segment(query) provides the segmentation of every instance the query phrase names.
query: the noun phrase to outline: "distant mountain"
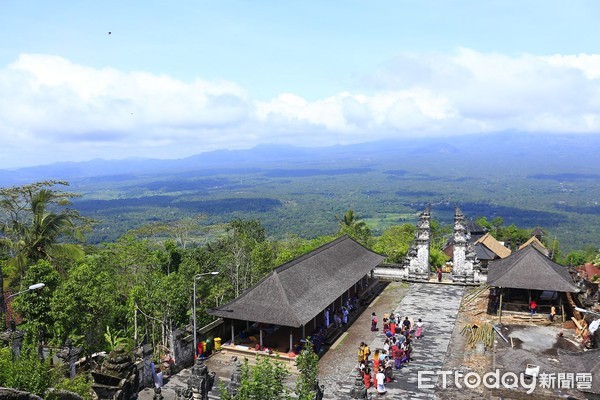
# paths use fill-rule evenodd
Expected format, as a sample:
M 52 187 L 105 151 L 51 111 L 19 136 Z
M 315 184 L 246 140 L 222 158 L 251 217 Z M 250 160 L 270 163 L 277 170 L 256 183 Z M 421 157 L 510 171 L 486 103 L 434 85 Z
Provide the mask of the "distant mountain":
M 109 177 L 113 180 L 150 175 L 189 172 L 205 172 L 216 169 L 225 171 L 245 168 L 264 169 L 321 165 L 334 165 L 339 168 L 346 160 L 380 163 L 407 163 L 415 166 L 419 163 L 431 163 L 446 167 L 476 167 L 483 164 L 500 173 L 519 168 L 534 169 L 534 173 L 593 173 L 600 168 L 600 135 L 546 135 L 506 132 L 490 135 L 468 135 L 455 137 L 390 140 L 358 144 L 317 148 L 305 148 L 281 145 L 262 144 L 247 150 L 217 150 L 185 158 L 172 160 L 142 159 L 104 160 L 98 159 L 82 162 L 65 162 L 13 170 L 0 170 L 0 187 L 18 185 L 46 179 L 60 179 L 70 181 L 93 178 Z

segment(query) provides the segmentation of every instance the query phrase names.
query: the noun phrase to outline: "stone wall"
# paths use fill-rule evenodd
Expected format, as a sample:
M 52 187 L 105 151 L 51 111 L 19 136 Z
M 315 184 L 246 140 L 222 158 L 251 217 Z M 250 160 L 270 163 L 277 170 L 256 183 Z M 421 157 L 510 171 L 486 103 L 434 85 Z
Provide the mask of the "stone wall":
M 43 399 L 33 394 L 8 388 L 0 388 L 0 400 L 41 400 Z
M 397 281 L 404 280 L 408 278 L 408 269 L 404 265 L 400 264 L 381 264 L 375 268 L 373 272 L 375 278 L 382 280 L 386 280 Z

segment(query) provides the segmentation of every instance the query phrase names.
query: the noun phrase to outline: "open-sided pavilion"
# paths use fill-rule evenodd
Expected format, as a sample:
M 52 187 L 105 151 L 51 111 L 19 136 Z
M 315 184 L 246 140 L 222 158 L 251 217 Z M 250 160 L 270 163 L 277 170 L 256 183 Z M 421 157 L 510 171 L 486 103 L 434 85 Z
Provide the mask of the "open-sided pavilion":
M 551 304 L 560 306 L 564 319 L 563 293 L 575 293 L 579 291 L 566 267 L 553 261 L 532 245 L 528 245 L 507 257 L 502 259 L 489 262 L 487 285 L 499 288 L 499 306 L 498 313 L 501 318 L 503 306 L 513 305 L 527 308 L 532 298 L 545 299 Z
M 372 251 L 345 235 L 278 267 L 238 297 L 226 304 L 216 308 L 208 310 L 209 314 L 220 317 L 231 324 L 231 345 L 235 346 L 236 326 L 240 326 L 239 321 L 246 321 L 246 326 L 257 323 L 259 330 L 259 345 L 263 349 L 263 332 L 267 326 L 276 327 L 279 333 L 289 330 L 289 349 L 293 348 L 295 337 L 297 341 L 306 337 L 307 329 L 309 333 L 325 323 L 325 313 L 329 313 L 329 321 L 333 323 L 333 315 L 354 298 L 359 298 L 369 286 L 373 270 L 385 257 Z

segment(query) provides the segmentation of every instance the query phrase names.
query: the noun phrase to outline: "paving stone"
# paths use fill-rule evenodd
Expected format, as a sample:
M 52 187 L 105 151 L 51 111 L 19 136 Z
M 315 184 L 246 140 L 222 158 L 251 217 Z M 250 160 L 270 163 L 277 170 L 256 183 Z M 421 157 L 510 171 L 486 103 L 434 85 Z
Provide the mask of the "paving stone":
M 435 389 L 418 388 L 418 371 L 429 371 L 433 372 L 441 370 L 452 334 L 464 288 L 460 286 L 444 285 L 421 283 L 411 283 L 408 293 L 396 307 L 394 311 L 403 317 L 408 316 L 410 320 L 415 321 L 420 318 L 425 322 L 423 337 L 413 341 L 413 361 L 401 369 L 394 372 L 394 380 L 386 385 L 387 393 L 383 396 L 378 396 L 374 388 L 368 389 L 374 398 L 389 399 L 434 399 Z M 339 388 L 337 392 L 326 391 L 324 399 L 347 399 L 355 379 L 350 370 L 348 383 Z M 382 333 L 376 335 L 369 345 L 371 349 L 382 348 L 386 336 Z M 428 383 L 434 386 L 437 382 L 437 375 L 433 375 Z

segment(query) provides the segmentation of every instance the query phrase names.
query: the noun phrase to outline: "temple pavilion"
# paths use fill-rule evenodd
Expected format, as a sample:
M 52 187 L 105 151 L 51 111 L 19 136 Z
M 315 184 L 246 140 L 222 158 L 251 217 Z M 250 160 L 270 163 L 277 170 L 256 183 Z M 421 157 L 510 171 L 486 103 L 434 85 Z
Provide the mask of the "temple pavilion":
M 499 314 L 501 318 L 503 310 L 522 311 L 528 311 L 531 299 L 536 300 L 539 312 L 547 313 L 552 305 L 560 309 L 563 319 L 565 315 L 563 294 L 568 293 L 578 293 L 579 289 L 574 282 L 565 266 L 556 263 L 540 250 L 538 246 L 532 243 L 524 247 L 505 258 L 489 262 L 487 284 L 498 289 L 499 295 Z
M 293 349 L 295 345 L 319 328 L 325 328 L 326 320 L 332 325 L 334 314 L 350 303 L 360 299 L 375 283 L 372 274 L 373 269 L 383 261 L 384 257 L 366 248 L 351 238 L 345 235 L 276 268 L 265 277 L 229 303 L 206 311 L 211 315 L 223 318 L 231 327 L 231 338 L 223 347 L 237 348 L 260 349 L 267 347 L 284 353 Z M 247 340 L 251 335 L 256 343 Z

